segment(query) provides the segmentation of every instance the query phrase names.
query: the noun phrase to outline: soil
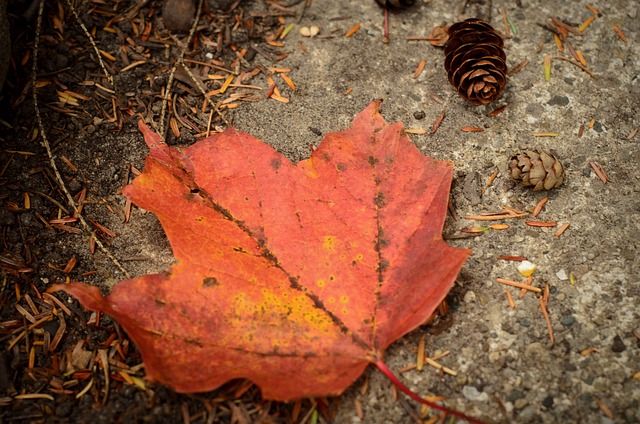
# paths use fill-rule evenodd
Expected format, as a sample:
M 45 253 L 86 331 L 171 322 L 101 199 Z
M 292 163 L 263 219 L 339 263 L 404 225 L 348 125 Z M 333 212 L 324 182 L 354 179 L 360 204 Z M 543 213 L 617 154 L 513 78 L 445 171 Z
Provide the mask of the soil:
M 292 422 L 387 423 L 424 422 L 438 415 L 393 392 L 391 382 L 371 368 L 339 398 L 283 403 L 261 401 L 257 387 L 234 381 L 209 394 L 186 396 L 145 380 L 138 351 L 109 317 L 96 317 L 62 293 L 44 294 L 52 282 L 83 281 L 107 291 L 126 276 L 92 240 L 96 237 L 131 276 L 165 271 L 174 261 L 165 235 L 155 216 L 135 207 L 125 223 L 126 202 L 119 192 L 143 165 L 147 149 L 135 124 L 140 116 L 163 130 L 170 145 L 190 145 L 212 130 L 235 126 L 265 141 L 294 161 L 306 158 L 326 133 L 346 129 L 355 115 L 376 98 L 384 99 L 382 113 L 389 122 L 402 121 L 407 128 L 428 130 L 411 136 L 423 154 L 456 163 L 451 199 L 455 214 L 446 221 L 445 236 L 452 246 L 474 249 L 448 298 L 449 312 L 432 324 L 417 329 L 389 347 L 384 360 L 395 373 L 416 362 L 418 342 L 425 337 L 427 356 L 451 352 L 437 361 L 458 373 L 453 376 L 430 367 L 401 373 L 401 379 L 419 395 L 441 396 L 447 406 L 488 422 L 541 423 L 640 423 L 640 289 L 635 278 L 640 247 L 640 115 L 640 21 L 636 3 L 617 0 L 602 3 L 519 0 L 503 5 L 511 26 L 505 49 L 510 70 L 526 59 L 529 64 L 510 77 L 500 100 L 480 107 L 464 101 L 447 80 L 442 49 L 409 36 L 429 36 L 432 28 L 477 15 L 505 34 L 502 3 L 419 1 L 411 8 L 389 13 L 390 42 L 383 43 L 383 11 L 374 0 L 355 2 L 332 0 L 305 2 L 207 2 L 197 28 L 197 43 L 190 43 L 185 55 L 187 67 L 204 81 L 206 91 L 219 90 L 225 79 L 205 79 L 206 75 L 260 71 L 241 82 L 261 89 L 233 87 L 208 97 L 219 104 L 215 114 L 186 72 L 180 71 L 171 88 L 172 106 L 162 118 L 163 93 L 187 35 L 164 30 L 160 1 L 74 1 L 81 20 L 93 35 L 113 84 L 105 77 L 93 49 L 66 2 L 46 2 L 38 56 L 38 106 L 44 125 L 38 128 L 30 78 L 37 21 L 28 1 L 9 4 L 13 43 L 13 63 L 2 94 L 0 169 L 0 272 L 0 422 Z M 566 167 L 566 182 L 555 190 L 534 192 L 508 179 L 509 157 L 525 149 L 552 150 Z M 523 256 L 538 266 L 533 285 L 549 289 L 548 311 L 554 339 L 553 344 L 537 296 L 510 289 L 516 308 L 510 308 L 500 278 L 522 281 L 514 262 L 499 258 L 504 255 Z M 509 229 L 481 231 L 478 236 L 461 230 L 487 224 L 463 218 L 509 207 L 530 212 L 543 197 L 549 198 L 536 220 L 558 222 L 556 227 L 531 227 L 524 222 L 532 218 L 505 221 Z M 592 77 L 578 66 L 554 57 L 571 58 L 567 42 L 561 54 L 548 27 L 553 15 L 574 29 L 592 15 L 591 4 L 601 13 L 584 31 L 565 40 L 583 54 Z M 92 234 L 73 215 L 49 162 L 42 135 L 44 129 L 67 191 L 79 201 Z M 289 68 L 295 92 L 270 68 Z M 273 78 L 287 103 L 266 97 Z M 314 38 L 301 36 L 299 27 L 315 25 L 321 30 Z M 282 39 L 273 35 L 292 22 L 296 26 Z M 544 58 L 551 56 L 550 79 L 545 78 Z M 105 379 L 103 356 L 110 358 L 110 378 Z M 418 77 L 412 75 L 423 58 L 427 64 Z M 445 118 L 434 133 L 431 125 L 445 112 Z M 362 27 L 349 38 L 344 35 L 357 23 Z M 560 237 L 555 232 L 565 222 L 571 225 Z M 460 131 L 468 125 L 484 129 L 479 132 Z M 181 136 L 167 128 L 172 119 Z M 606 174 L 606 183 L 596 172 L 599 166 Z M 625 43 L 613 28 L 619 28 L 627 38 Z M 486 186 L 496 168 L 499 176 Z

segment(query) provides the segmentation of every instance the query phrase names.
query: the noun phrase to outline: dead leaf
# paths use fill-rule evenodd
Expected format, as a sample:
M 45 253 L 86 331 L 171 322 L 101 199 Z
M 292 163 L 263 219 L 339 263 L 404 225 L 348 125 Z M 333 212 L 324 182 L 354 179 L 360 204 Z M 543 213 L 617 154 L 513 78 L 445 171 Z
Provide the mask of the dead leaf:
M 453 169 L 452 164 L 424 157 L 405 134 L 401 123 L 388 125 L 379 113 L 380 101 L 375 101 L 356 117 L 350 130 L 328 134 L 309 159 L 295 165 L 258 139 L 232 128 L 183 149 L 169 147 L 141 121 L 140 127 L 151 150 L 143 173 L 122 191 L 133 203 L 159 216 L 178 262 L 167 272 L 119 282 L 105 299 L 97 288 L 79 283 L 53 286 L 77 297 L 87 308 L 106 312 L 121 324 L 141 351 L 148 377 L 181 392 L 207 392 L 234 378 L 247 378 L 259 386 L 265 399 L 282 400 L 340 394 L 359 377 L 369 363 L 381 363 L 384 350 L 395 340 L 424 323 L 446 296 L 470 251 L 450 247 L 441 239 Z

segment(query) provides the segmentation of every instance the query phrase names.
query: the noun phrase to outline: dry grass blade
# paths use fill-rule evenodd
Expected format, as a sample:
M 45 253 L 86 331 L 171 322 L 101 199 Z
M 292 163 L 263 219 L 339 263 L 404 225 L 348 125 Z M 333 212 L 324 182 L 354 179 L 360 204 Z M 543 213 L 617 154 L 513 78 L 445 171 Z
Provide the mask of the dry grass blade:
M 526 221 L 525 224 L 529 226 L 536 227 L 553 227 L 557 226 L 557 222 L 555 221 Z
M 590 77 L 595 78 L 594 74 L 586 68 L 586 67 L 579 63 L 570 59 L 560 56 L 554 56 L 551 58 L 562 60 L 572 64 L 587 73 Z
M 457 372 L 449 368 L 443 366 L 431 358 L 425 357 L 425 362 L 431 366 L 445 373 L 453 376 L 457 376 Z
M 481 191 L 480 196 L 483 196 L 486 191 L 493 183 L 497 177 L 499 173 L 499 170 L 496 166 L 496 168 L 487 181 L 487 182 Z
M 433 134 L 436 132 L 443 121 L 446 115 L 446 110 L 444 110 L 440 116 L 435 120 L 431 128 L 431 133 Z
M 498 257 L 498 259 L 512 261 L 523 261 L 527 260 L 527 257 L 523 256 L 507 255 L 502 255 Z
M 604 170 L 602 166 L 596 162 L 590 162 L 590 165 L 600 180 L 605 184 L 607 183 L 608 179 L 607 175 Z
M 499 283 L 532 291 L 539 293 L 541 293 L 542 289 L 535 287 L 522 283 L 517 282 L 512 280 L 498 278 L 495 280 Z
M 420 75 L 424 69 L 424 68 L 426 65 L 426 60 L 424 59 L 422 59 L 419 63 L 414 72 L 412 76 L 413 79 L 417 79 Z
M 569 228 L 570 224 L 571 223 L 566 223 L 559 227 L 555 234 L 555 237 L 559 237 Z
M 55 175 L 57 184 L 59 185 L 74 213 L 78 218 L 87 233 L 91 232 L 89 225 L 80 213 L 78 213 L 78 206 L 66 186 L 56 164 L 44 126 L 38 102 L 37 78 L 38 62 L 38 50 L 41 33 L 42 23 L 44 12 L 44 2 L 40 2 L 37 16 L 36 31 L 33 52 L 33 62 L 31 74 L 32 91 L 36 121 L 49 159 L 49 163 Z M 119 270 L 129 279 L 130 275 L 127 271 L 111 253 L 106 248 L 100 241 L 95 241 L 102 252 L 106 254 Z
M 537 217 L 542 210 L 544 206 L 548 201 L 549 200 L 546 196 L 540 200 L 536 205 L 532 213 L 533 217 Z
M 627 44 L 627 39 L 623 32 L 622 31 L 618 26 L 619 25 L 613 25 L 613 29 L 622 41 L 626 44 Z
M 554 337 L 553 330 L 548 312 L 542 296 L 538 296 L 541 311 L 545 319 L 547 326 L 549 334 L 550 340 L 550 344 L 553 345 L 554 343 Z
M 183 63 L 184 58 L 187 49 L 195 33 L 200 17 L 204 0 L 199 0 L 194 21 L 187 38 L 187 40 L 182 46 L 178 58 L 172 67 L 168 79 L 163 99 L 159 126 L 158 131 L 165 139 L 168 128 L 165 128 L 164 122 L 169 98 L 171 94 L 173 82 L 178 65 Z M 191 72 L 190 75 L 197 84 L 197 80 Z
M 416 368 L 418 371 L 422 371 L 425 361 L 425 341 L 424 337 L 422 337 L 419 342 L 417 353 L 416 364 Z
M 349 38 L 359 31 L 361 27 L 361 24 L 356 24 L 346 32 L 345 37 L 345 38 Z
M 510 213 L 500 213 L 502 214 L 490 215 L 480 215 L 464 216 L 463 218 L 472 220 L 485 221 L 491 221 L 507 219 L 511 219 L 520 218 L 524 217 L 528 215 L 527 213 L 514 214 Z
M 512 310 L 516 308 L 516 305 L 510 292 L 508 288 L 505 288 L 506 295 L 509 305 Z
M 507 75 L 510 76 L 512 76 L 516 74 L 526 67 L 527 66 L 529 62 L 528 59 L 524 59 L 514 67 L 508 71 Z

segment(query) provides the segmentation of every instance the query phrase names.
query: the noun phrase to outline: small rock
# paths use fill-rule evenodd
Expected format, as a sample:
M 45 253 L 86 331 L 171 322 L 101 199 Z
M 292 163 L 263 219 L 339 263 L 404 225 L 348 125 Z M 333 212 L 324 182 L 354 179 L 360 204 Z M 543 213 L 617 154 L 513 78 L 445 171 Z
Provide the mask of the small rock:
M 476 296 L 474 292 L 470 290 L 466 292 L 463 298 L 463 301 L 466 303 L 474 303 L 476 300 Z
M 575 317 L 573 316 L 567 316 L 561 320 L 562 325 L 567 326 L 568 326 L 572 325 L 575 321 Z
M 626 348 L 626 344 L 625 346 L 623 339 L 618 335 L 617 334 L 614 338 L 613 343 L 611 349 L 613 352 L 618 353 L 622 352 L 627 349 Z
M 413 113 L 413 115 L 416 120 L 421 120 L 425 118 L 426 116 L 425 112 L 423 111 L 417 111 Z
M 481 392 L 474 386 L 465 385 L 462 390 L 463 395 L 469 400 L 474 401 L 479 401 L 483 402 L 488 401 L 489 398 L 487 393 Z
M 323 134 L 321 130 L 317 128 L 309 126 L 309 130 L 317 136 L 322 136 Z
M 577 367 L 575 364 L 568 362 L 564 365 L 565 372 L 566 371 L 572 372 L 577 371 Z
M 555 298 L 555 300 L 560 301 L 564 301 L 566 298 L 566 294 L 564 293 L 559 293 Z
M 465 198 L 469 200 L 472 206 L 480 205 L 481 199 L 479 195 L 481 190 L 481 178 L 479 172 L 470 172 L 464 177 L 463 183 L 462 192 Z
M 554 398 L 552 395 L 548 395 L 542 402 L 542 405 L 547 408 L 551 408 L 553 406 L 554 402 Z
M 565 281 L 569 279 L 569 278 L 565 270 L 563 269 L 562 269 L 557 272 L 556 273 L 557 278 L 562 281 Z
M 522 398 L 515 400 L 514 405 L 515 409 L 523 409 L 526 405 L 527 407 L 528 403 L 527 399 L 523 398 Z
M 515 389 L 508 394 L 506 400 L 510 402 L 514 402 L 524 397 L 524 393 L 522 390 L 516 389 Z
M 598 121 L 596 121 L 593 127 L 593 129 L 594 131 L 599 133 L 603 132 L 604 128 L 602 124 Z
M 518 321 L 520 325 L 524 326 L 522 327 L 527 327 L 531 326 L 531 322 L 528 319 L 524 318 L 520 318 Z
M 515 332 L 511 324 L 506 322 L 505 322 L 501 324 L 501 329 L 506 332 L 510 334 L 515 334 Z
M 546 103 L 553 106 L 556 105 L 561 106 L 565 106 L 569 104 L 570 101 L 568 97 L 566 96 L 555 95 Z

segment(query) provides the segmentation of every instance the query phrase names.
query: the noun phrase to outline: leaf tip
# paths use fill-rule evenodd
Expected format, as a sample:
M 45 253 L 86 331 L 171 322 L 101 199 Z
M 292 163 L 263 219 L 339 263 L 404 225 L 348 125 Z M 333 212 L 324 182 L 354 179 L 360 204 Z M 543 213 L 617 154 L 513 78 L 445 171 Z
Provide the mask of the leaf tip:
M 152 130 L 146 123 L 142 118 L 138 122 L 138 127 L 144 136 L 145 142 L 151 151 L 152 151 L 165 144 L 161 137 Z
M 61 291 L 73 296 L 79 300 L 82 305 L 88 309 L 108 312 L 111 308 L 105 298 L 97 287 L 82 283 L 76 282 L 66 284 L 54 284 L 47 290 L 48 292 Z

